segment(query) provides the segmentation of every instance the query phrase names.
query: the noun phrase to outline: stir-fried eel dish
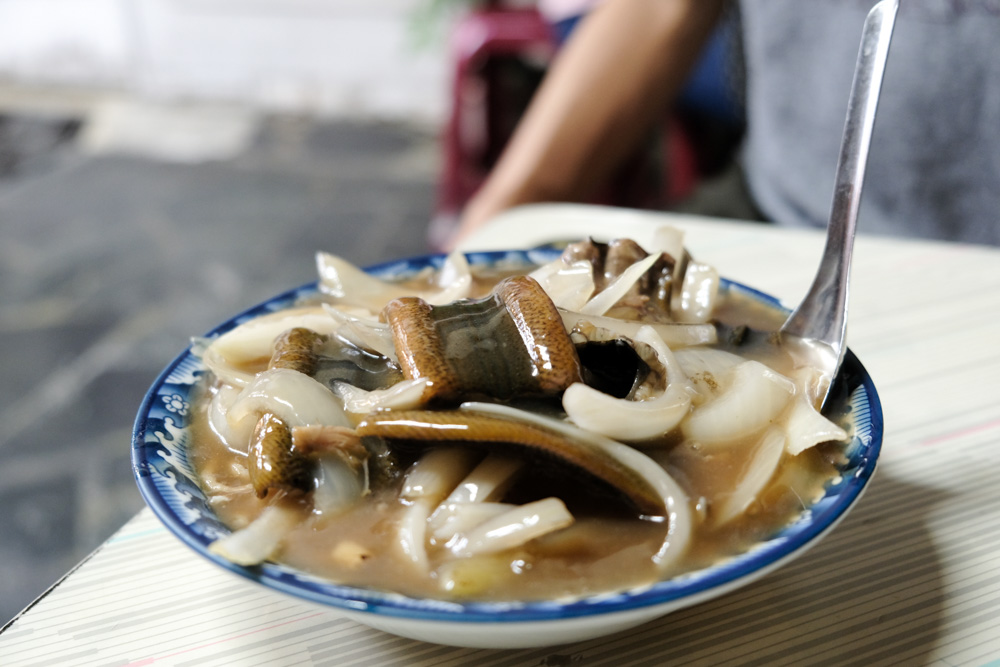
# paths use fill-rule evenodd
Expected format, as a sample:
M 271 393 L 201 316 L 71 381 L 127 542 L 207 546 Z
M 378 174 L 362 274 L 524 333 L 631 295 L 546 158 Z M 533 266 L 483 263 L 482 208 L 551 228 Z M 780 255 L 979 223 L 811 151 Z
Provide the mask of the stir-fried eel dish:
M 688 256 L 677 230 L 664 227 L 647 249 L 630 240 L 573 242 L 553 262 L 540 266 L 470 266 L 463 255 L 453 254 L 439 267 L 397 282 L 381 280 L 330 254 L 318 254 L 319 289 L 315 297 L 294 307 L 252 319 L 196 347 L 209 372 L 200 390 L 192 449 L 208 501 L 233 532 L 212 544 L 211 551 L 243 566 L 274 560 L 337 582 L 441 599 L 522 600 L 584 595 L 639 586 L 698 569 L 744 551 L 794 520 L 818 498 L 834 475 L 851 427 L 841 407 L 817 411 L 814 369 L 798 367 L 774 333 L 784 314 L 732 289 L 721 289 L 717 270 Z

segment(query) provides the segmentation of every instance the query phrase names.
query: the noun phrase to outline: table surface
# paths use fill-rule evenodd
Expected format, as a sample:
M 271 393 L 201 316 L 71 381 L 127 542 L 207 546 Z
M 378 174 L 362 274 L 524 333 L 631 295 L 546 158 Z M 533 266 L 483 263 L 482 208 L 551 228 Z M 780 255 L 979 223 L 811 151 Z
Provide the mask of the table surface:
M 1000 494 L 996 491 L 1000 448 L 1000 249 L 974 246 L 859 236 L 855 247 L 848 342 L 874 379 L 886 416 L 884 445 L 878 471 L 861 502 L 833 532 L 800 559 L 738 591 L 614 636 L 554 648 L 501 651 L 447 647 L 394 637 L 349 621 L 338 612 L 275 593 L 239 578 L 196 556 L 144 509 L 94 553 L 0 631 L 0 665 L 289 664 L 394 665 L 741 664 L 857 664 L 1000 665 Z M 652 222 L 668 222 L 684 229 L 690 252 L 732 278 L 796 304 L 807 288 L 824 245 L 821 233 L 740 222 L 570 206 L 525 207 L 502 216 L 467 245 L 481 249 L 508 247 L 582 235 L 647 237 Z

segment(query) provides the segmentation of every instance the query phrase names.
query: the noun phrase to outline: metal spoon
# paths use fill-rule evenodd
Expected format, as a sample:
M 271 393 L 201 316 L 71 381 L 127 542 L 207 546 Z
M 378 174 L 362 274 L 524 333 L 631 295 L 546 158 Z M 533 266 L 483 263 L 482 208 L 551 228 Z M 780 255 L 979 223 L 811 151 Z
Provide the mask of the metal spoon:
M 821 371 L 814 403 L 819 407 L 824 404 L 844 357 L 848 301 L 849 274 L 860 198 L 875 115 L 898 4 L 898 0 L 883 0 L 872 8 L 865 21 L 848 107 L 838 166 L 832 207 L 823 256 L 812 285 L 801 303 L 781 327 L 781 341 L 798 360 Z

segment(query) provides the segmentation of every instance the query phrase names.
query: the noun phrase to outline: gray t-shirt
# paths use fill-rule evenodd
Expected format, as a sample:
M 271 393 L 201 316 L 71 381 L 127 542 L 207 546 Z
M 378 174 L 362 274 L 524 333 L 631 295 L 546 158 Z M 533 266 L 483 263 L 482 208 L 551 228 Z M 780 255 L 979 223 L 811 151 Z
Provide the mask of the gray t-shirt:
M 1000 244 L 1000 0 L 902 0 L 895 26 L 869 156 L 858 226 L 860 232 Z M 743 159 L 749 187 L 762 213 L 779 224 L 826 226 L 849 93 L 863 22 L 874 0 L 741 0 L 747 79 L 748 130 Z

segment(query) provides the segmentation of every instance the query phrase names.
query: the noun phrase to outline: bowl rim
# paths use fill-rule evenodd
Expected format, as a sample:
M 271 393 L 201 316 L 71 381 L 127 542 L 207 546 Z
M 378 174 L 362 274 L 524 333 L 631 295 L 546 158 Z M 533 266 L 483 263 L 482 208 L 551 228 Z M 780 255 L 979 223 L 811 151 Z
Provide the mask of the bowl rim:
M 840 479 L 829 485 L 823 498 L 804 511 L 801 516 L 766 541 L 707 568 L 625 590 L 544 601 L 453 601 L 423 598 L 340 584 L 272 562 L 250 567 L 239 566 L 208 551 L 208 546 L 224 527 L 189 504 L 197 499 L 178 490 L 178 484 L 192 494 L 198 485 L 192 478 L 177 479 L 183 471 L 169 465 L 161 450 L 166 448 L 158 433 L 173 441 L 174 435 L 164 431 L 164 424 L 150 416 L 166 386 L 194 388 L 194 384 L 168 382 L 182 368 L 194 377 L 205 370 L 195 356 L 192 343 L 161 371 L 142 399 L 133 428 L 131 456 L 134 477 L 143 499 L 166 528 L 202 557 L 237 575 L 299 598 L 345 610 L 413 620 L 476 623 L 517 622 L 566 619 L 658 607 L 689 606 L 721 595 L 758 579 L 804 553 L 839 522 L 859 499 L 875 471 L 882 444 L 883 426 L 881 403 L 869 374 L 851 350 L 847 349 L 841 375 L 850 378 L 849 391 L 863 394 L 868 412 L 865 432 L 854 434 L 847 465 L 841 469 Z M 281 293 L 243 311 L 212 328 L 203 338 L 218 336 L 250 318 L 287 307 L 318 290 L 318 280 Z M 468 252 L 470 265 L 497 264 L 501 262 L 542 263 L 558 254 L 558 248 L 548 246 L 526 250 Z M 364 270 L 383 278 L 443 264 L 445 254 L 428 254 L 372 265 Z M 777 298 L 723 277 L 723 289 L 736 290 L 761 301 L 786 310 Z M 194 520 L 181 518 L 181 508 L 187 507 L 186 515 Z M 174 426 L 182 432 L 188 425 Z

